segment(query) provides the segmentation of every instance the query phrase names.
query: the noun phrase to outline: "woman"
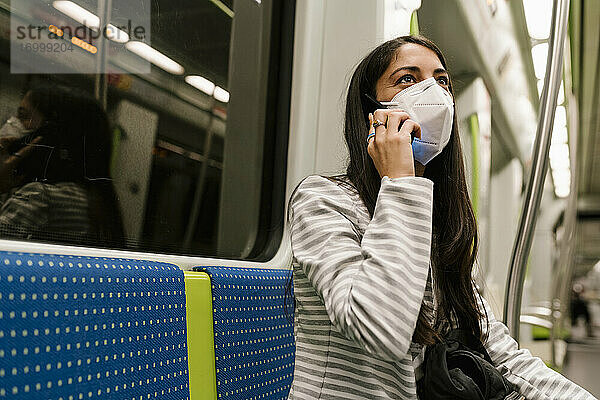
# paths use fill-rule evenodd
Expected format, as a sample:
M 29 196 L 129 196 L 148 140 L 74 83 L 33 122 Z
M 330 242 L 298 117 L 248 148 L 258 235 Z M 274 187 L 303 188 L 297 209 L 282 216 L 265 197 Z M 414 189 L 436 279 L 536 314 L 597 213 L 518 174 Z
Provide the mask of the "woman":
M 110 177 L 111 139 L 107 115 L 99 104 L 85 92 L 72 88 L 54 85 L 45 85 L 31 89 L 24 97 L 19 107 L 17 117 L 11 118 L 1 131 L 10 133 L 1 138 L 0 191 L 8 194 L 1 205 L 0 214 L 0 234 L 11 237 L 41 239 L 79 244 L 121 246 L 123 242 L 123 229 L 118 202 Z
M 475 292 L 471 276 L 477 252 L 477 234 L 476 223 L 466 186 L 451 85 L 442 53 L 431 41 L 420 37 L 401 37 L 382 44 L 365 57 L 354 72 L 348 90 L 344 128 L 350 159 L 346 175 L 330 178 L 310 176 L 300 184 L 290 199 L 290 221 L 296 312 L 297 348 L 294 380 L 290 396 L 294 399 L 415 399 L 424 356 L 424 346 L 436 343 L 450 327 L 460 327 L 481 338 L 497 369 L 528 399 L 594 399 L 589 393 L 548 368 L 526 350 L 520 350 L 504 325 L 495 319 L 488 306 Z M 387 102 L 393 99 L 423 121 L 417 121 L 401 108 L 374 110 L 373 101 Z

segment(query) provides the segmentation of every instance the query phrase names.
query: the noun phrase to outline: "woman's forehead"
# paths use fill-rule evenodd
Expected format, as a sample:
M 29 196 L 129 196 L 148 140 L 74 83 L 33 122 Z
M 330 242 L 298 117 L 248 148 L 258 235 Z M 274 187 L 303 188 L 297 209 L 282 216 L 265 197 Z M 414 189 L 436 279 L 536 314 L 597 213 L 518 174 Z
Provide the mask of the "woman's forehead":
M 440 68 L 444 68 L 437 54 L 432 50 L 426 47 L 412 43 L 407 43 L 397 49 L 387 70 L 394 70 L 401 67 L 408 66 L 414 66 L 418 67 L 425 72 L 426 71 L 433 71 Z

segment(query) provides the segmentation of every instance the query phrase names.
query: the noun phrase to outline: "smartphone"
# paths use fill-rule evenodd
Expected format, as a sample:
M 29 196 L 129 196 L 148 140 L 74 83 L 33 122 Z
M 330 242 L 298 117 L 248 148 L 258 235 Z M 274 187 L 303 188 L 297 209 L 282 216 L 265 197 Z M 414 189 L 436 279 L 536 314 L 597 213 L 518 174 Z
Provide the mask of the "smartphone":
M 398 106 L 399 102 L 380 102 L 368 94 L 364 92 L 364 96 L 371 105 L 376 107 L 372 112 L 377 109 L 389 109 L 387 108 Z
M 363 111 L 365 111 L 366 119 L 368 122 L 368 114 L 373 112 L 378 109 L 388 109 L 392 107 L 398 106 L 399 103 L 395 102 L 380 102 L 370 95 L 366 93 L 363 93 L 363 97 L 365 101 L 363 103 Z M 411 143 L 415 137 L 413 132 L 411 132 Z M 401 124 L 399 128 L 403 125 Z

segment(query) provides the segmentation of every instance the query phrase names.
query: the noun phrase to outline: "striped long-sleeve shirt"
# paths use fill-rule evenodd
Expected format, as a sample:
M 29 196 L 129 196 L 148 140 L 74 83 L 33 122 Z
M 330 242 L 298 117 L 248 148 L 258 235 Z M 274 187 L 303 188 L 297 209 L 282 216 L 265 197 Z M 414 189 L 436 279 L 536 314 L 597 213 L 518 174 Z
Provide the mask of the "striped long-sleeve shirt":
M 293 257 L 294 290 L 298 303 L 296 310 L 296 355 L 294 380 L 289 399 L 416 399 L 416 381 L 423 358 L 423 347 L 411 341 L 421 304 L 425 302 L 433 306 L 430 272 L 432 225 L 433 183 L 428 179 L 416 177 L 390 179 L 383 177 L 372 219 L 356 191 L 320 176 L 310 176 L 300 184 L 290 202 L 290 226 Z M 552 370 L 526 350 L 520 350 L 504 325 L 495 319 L 488 305 L 484 301 L 489 320 L 489 338 L 484 344 L 496 366 L 519 390 L 527 399 L 595 399 L 589 393 Z
M 37 182 L 32 182 L 24 185 L 13 192 L 4 203 L 0 204 L 0 236 L 6 237 L 27 238 L 41 235 L 45 238 L 55 238 L 59 240 L 69 239 L 75 243 L 90 234 L 90 222 L 88 214 L 88 198 L 86 190 L 79 184 L 71 182 L 64 182 L 52 184 Z

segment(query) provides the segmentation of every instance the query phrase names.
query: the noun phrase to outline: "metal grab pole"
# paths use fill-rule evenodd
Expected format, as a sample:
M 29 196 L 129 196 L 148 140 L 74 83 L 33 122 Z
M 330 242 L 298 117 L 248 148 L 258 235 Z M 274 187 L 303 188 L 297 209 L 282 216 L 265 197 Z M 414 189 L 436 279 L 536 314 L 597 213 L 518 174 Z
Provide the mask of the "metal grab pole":
M 194 234 L 196 229 L 204 192 L 208 167 L 209 163 L 215 128 L 214 126 L 216 118 L 214 111 L 216 101 L 213 95 L 210 100 L 210 118 L 207 126 L 205 140 L 203 149 L 204 157 L 199 171 L 194 198 L 191 209 L 191 215 L 187 225 L 182 248 L 185 251 L 190 250 Z
M 577 130 L 578 123 L 577 118 L 577 107 L 573 95 L 569 94 L 570 115 L 568 120 L 569 128 L 569 144 L 571 172 L 570 192 L 564 214 L 563 224 L 564 228 L 560 249 L 560 255 L 557 268 L 559 279 L 556 280 L 554 287 L 554 296 L 552 300 L 552 316 L 553 326 L 551 330 L 553 364 L 558 366 L 556 357 L 555 340 L 559 337 L 563 322 L 568 313 L 569 300 L 571 288 L 571 278 L 573 273 L 577 218 L 578 185 L 577 158 L 578 135 Z
M 515 340 L 519 341 L 521 301 L 527 262 L 532 243 L 535 225 L 541 199 L 548 166 L 548 157 L 558 93 L 562 74 L 564 42 L 566 37 L 569 5 L 569 0 L 555 0 L 553 5 L 552 22 L 550 33 L 548 54 L 544 84 L 540 106 L 540 112 L 533 152 L 532 168 L 526 191 L 524 204 L 512 253 L 504 307 L 504 320 Z
M 108 63 L 108 49 L 109 47 L 108 40 L 105 35 L 105 30 L 108 26 L 112 18 L 112 0 L 99 0 L 98 3 L 99 29 L 99 36 L 97 42 L 98 50 L 96 56 L 95 97 L 102 105 L 106 111 L 107 105 L 108 75 L 107 67 Z
M 565 97 L 567 105 L 568 115 L 567 124 L 569 136 L 568 142 L 569 146 L 571 178 L 569 194 L 564 212 L 563 225 L 563 232 L 560 244 L 560 256 L 554 269 L 555 273 L 553 291 L 551 320 L 553 324 L 551 331 L 551 346 L 552 362 L 553 366 L 559 366 L 557 357 L 556 340 L 560 335 L 560 330 L 568 310 L 569 299 L 572 270 L 574 263 L 573 256 L 575 248 L 577 217 L 578 187 L 578 164 L 577 160 L 578 148 L 578 135 L 579 117 L 578 106 L 575 96 L 572 92 L 572 76 L 570 55 L 571 53 L 569 40 L 566 40 L 564 61 L 565 75 Z

